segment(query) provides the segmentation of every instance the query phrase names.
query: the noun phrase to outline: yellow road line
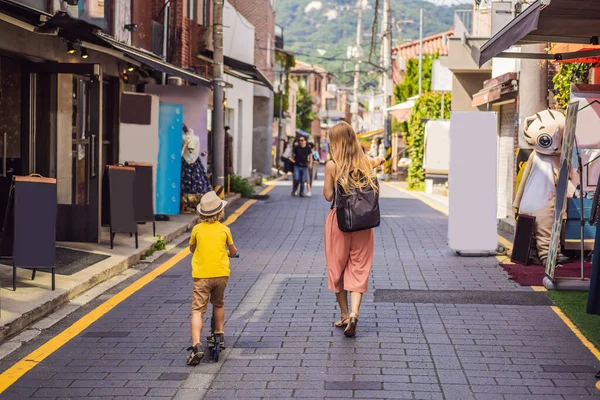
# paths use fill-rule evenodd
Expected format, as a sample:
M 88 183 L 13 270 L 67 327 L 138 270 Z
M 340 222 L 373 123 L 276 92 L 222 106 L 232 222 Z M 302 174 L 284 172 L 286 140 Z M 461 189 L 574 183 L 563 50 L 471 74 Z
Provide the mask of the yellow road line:
M 537 292 L 547 292 L 547 289 L 543 286 L 531 286 L 532 290 L 536 291 Z
M 186 247 L 157 268 L 140 278 L 106 301 L 82 317 L 66 329 L 45 343 L 9 368 L 0 375 L 0 395 L 26 373 L 87 328 L 93 323 L 149 283 L 184 259 L 189 253 L 189 248 Z M 226 225 L 230 225 L 257 200 L 247 200 L 223 223 Z M 260 193 L 262 195 L 266 194 L 275 187 L 269 182 L 269 186 Z
M 563 312 L 560 308 L 556 306 L 551 306 L 552 309 L 559 317 L 570 329 L 577 337 L 590 352 L 600 361 L 600 352 L 579 330 L 572 322 Z

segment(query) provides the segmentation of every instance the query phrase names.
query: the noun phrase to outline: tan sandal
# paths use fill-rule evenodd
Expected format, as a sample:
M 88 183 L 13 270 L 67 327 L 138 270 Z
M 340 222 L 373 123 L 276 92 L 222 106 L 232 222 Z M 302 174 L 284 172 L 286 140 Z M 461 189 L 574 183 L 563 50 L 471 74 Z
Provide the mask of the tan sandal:
M 356 333 L 357 329 L 357 325 L 358 319 L 357 315 L 353 313 L 351 313 L 348 318 L 348 322 L 346 327 L 344 331 L 344 335 L 347 337 L 354 337 Z
M 334 323 L 334 327 L 341 328 L 343 327 L 344 328 L 347 326 L 349 317 L 341 315 L 340 320 Z

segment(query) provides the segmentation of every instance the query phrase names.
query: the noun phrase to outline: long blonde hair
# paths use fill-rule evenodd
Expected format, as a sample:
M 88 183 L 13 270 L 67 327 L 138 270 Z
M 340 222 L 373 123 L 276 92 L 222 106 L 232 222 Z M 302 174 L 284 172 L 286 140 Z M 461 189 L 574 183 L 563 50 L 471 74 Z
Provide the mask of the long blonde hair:
M 347 122 L 341 122 L 330 128 L 328 132 L 330 147 L 330 153 L 336 167 L 334 178 L 334 185 L 339 184 L 346 194 L 353 189 L 363 189 L 369 185 L 376 191 L 379 189 L 373 171 L 370 160 L 365 154 L 352 127 Z

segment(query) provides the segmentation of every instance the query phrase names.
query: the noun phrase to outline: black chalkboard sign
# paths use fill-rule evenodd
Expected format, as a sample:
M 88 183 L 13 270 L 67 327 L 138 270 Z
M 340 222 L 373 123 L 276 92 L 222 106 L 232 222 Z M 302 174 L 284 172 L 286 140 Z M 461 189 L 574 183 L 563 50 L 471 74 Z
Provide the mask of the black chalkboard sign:
M 153 222 L 153 236 L 156 236 L 155 227 L 154 198 L 153 181 L 153 168 L 152 164 L 132 162 L 127 162 L 126 165 L 135 168 L 134 201 L 135 217 L 137 222 L 140 223 Z
M 123 166 L 107 166 L 103 179 L 103 209 L 102 216 L 103 224 L 108 224 L 110 228 L 110 244 L 112 250 L 114 243 L 114 237 L 116 233 L 126 233 L 135 234 L 135 240 L 136 248 L 138 248 L 138 232 L 134 204 L 135 168 Z
M 0 258 L 7 259 L 12 259 L 14 235 L 14 211 L 10 200 L 13 184 L 12 177 L 0 177 L 0 226 L 2 230 L 2 234 L 0 242 Z
M 527 266 L 529 263 L 530 252 L 533 238 L 533 233 L 536 218 L 528 215 L 519 215 L 517 221 L 512 253 L 511 256 L 511 262 Z
M 13 290 L 16 290 L 16 268 L 24 268 L 33 269 L 32 279 L 35 278 L 36 269 L 50 269 L 52 273 L 52 290 L 55 290 L 56 236 L 57 196 L 56 180 L 51 178 L 45 178 L 38 176 L 15 176 L 10 190 L 4 217 L 4 224 L 2 234 L 2 247 L 5 247 L 5 240 L 12 241 L 12 251 L 10 256 L 13 266 Z

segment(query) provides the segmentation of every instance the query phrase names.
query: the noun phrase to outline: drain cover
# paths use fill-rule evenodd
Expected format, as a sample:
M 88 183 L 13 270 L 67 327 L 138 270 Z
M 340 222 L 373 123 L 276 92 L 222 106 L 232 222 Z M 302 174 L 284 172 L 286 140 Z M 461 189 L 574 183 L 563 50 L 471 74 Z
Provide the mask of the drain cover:
M 415 290 L 376 289 L 374 293 L 374 302 L 401 303 L 421 303 L 444 304 L 480 304 L 503 305 L 544 306 L 550 306 L 554 303 L 542 292 L 510 291 L 443 291 L 433 290 L 429 291 Z

